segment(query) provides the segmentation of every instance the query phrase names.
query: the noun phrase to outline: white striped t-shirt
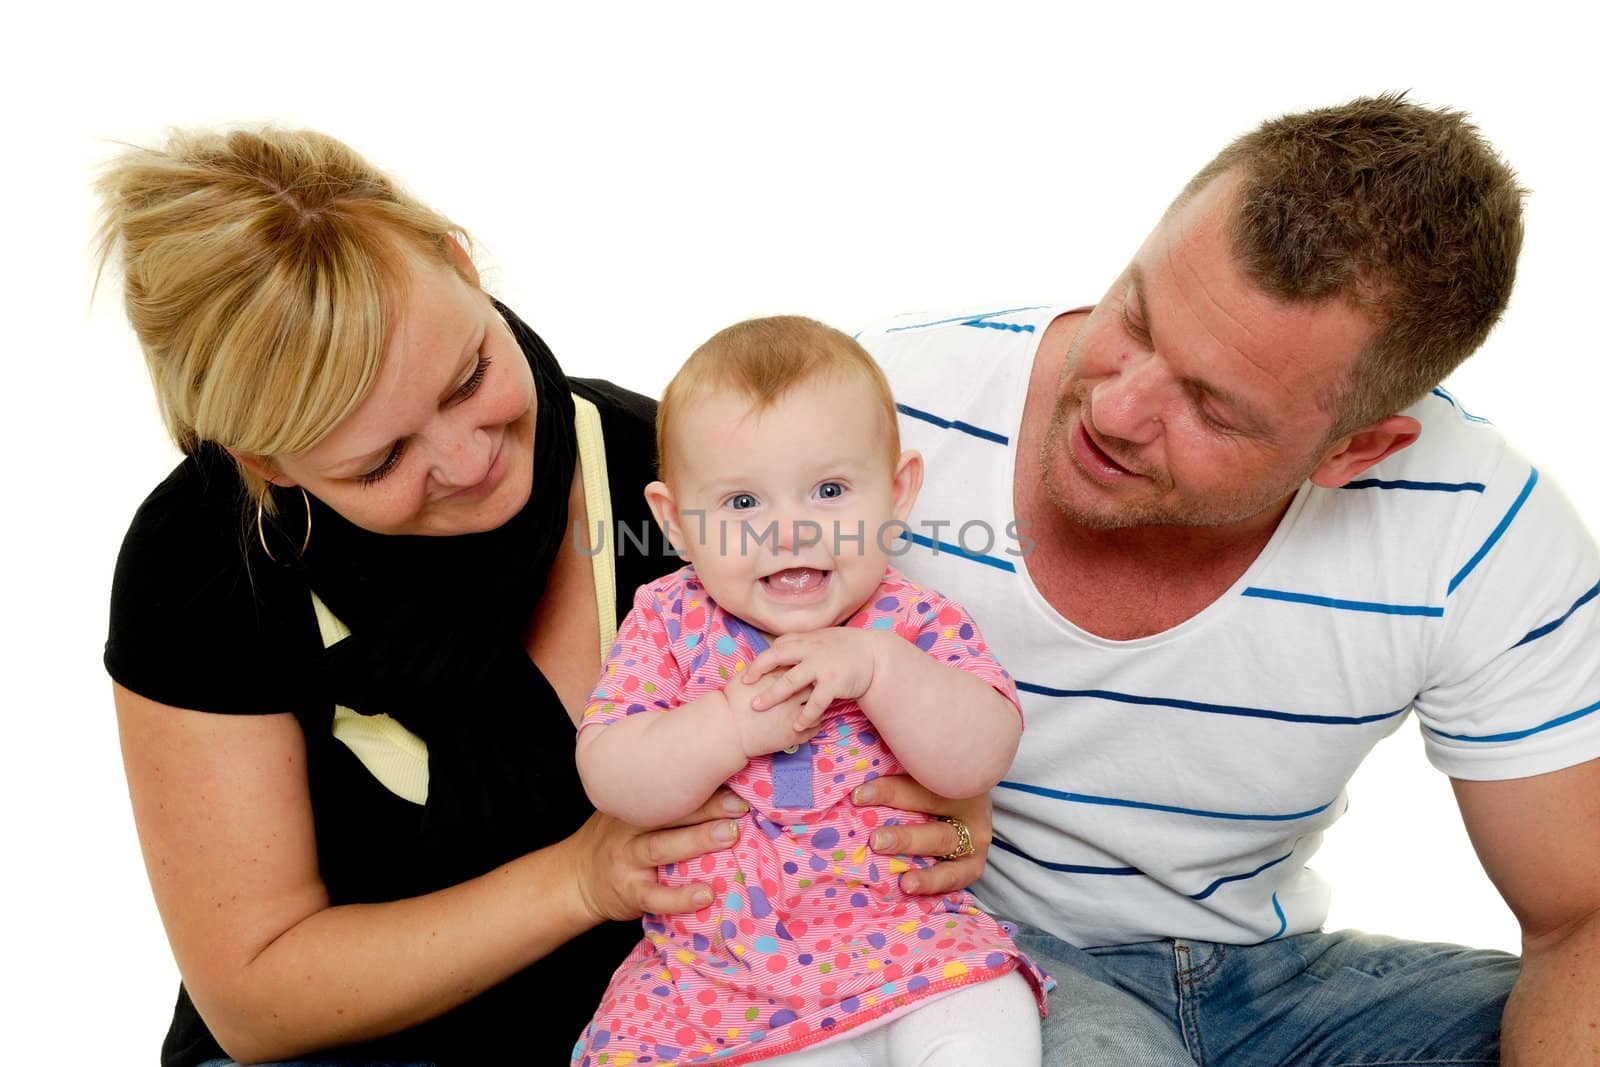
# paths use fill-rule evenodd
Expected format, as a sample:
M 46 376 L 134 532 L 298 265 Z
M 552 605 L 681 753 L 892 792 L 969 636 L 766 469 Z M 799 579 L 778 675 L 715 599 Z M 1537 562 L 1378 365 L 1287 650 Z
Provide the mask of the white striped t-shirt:
M 1266 548 L 1234 585 L 1200 614 L 1161 634 L 1128 641 L 1106 640 L 1079 629 L 1053 610 L 1032 584 L 1012 519 L 1014 451 L 1032 359 L 1045 327 L 1067 308 L 1022 308 L 901 317 L 859 336 L 888 373 L 901 409 L 902 446 L 923 452 L 928 473 L 898 568 L 967 607 L 1020 689 L 1028 724 L 1016 762 L 994 794 L 996 842 L 976 894 L 996 914 L 1029 922 L 1077 945 L 1128 943 L 1168 936 L 1250 944 L 1319 927 L 1327 913 L 1327 888 L 1305 865 L 1345 807 L 1345 783 L 1371 748 L 1415 710 L 1434 766 L 1462 779 L 1505 779 L 1547 772 L 1600 756 L 1600 553 L 1558 488 L 1504 443 L 1498 432 L 1439 389 L 1409 411 L 1425 427 L 1420 439 L 1339 490 L 1303 485 Z

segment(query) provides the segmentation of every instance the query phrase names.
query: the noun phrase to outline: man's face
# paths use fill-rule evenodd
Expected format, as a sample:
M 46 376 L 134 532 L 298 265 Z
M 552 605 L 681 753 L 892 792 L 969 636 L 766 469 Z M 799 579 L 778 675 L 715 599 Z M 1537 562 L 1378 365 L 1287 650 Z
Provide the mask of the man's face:
M 1249 520 L 1286 501 L 1328 453 L 1332 417 L 1317 401 L 1335 391 L 1373 330 L 1365 315 L 1338 300 L 1317 306 L 1285 304 L 1260 291 L 1248 280 L 1230 254 L 1226 226 L 1233 179 L 1224 175 L 1162 221 L 1081 327 L 1066 358 L 1041 452 L 1044 485 L 1052 502 L 1070 519 L 1088 527 L 1105 529 L 1153 525 L 1224 526 Z

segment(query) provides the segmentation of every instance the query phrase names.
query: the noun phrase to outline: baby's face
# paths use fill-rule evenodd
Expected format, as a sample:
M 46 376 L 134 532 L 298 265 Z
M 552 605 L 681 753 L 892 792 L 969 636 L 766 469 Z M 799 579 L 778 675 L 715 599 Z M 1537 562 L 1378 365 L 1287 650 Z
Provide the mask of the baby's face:
M 867 382 L 832 375 L 800 383 L 764 411 L 756 412 L 750 399 L 733 391 L 719 391 L 690 402 L 672 427 L 672 493 L 679 516 L 678 548 L 694 565 L 708 593 L 724 609 L 770 635 L 811 631 L 840 623 L 860 608 L 880 583 L 901 529 L 893 520 L 904 517 L 915 495 L 916 479 L 900 485 L 903 501 L 897 500 L 897 475 L 908 461 L 891 456 L 883 406 Z

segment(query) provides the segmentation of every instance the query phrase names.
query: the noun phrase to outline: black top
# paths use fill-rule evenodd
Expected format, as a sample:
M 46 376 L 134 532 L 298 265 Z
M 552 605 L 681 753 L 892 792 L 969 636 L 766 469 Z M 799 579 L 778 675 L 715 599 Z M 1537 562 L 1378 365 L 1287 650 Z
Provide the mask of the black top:
M 255 517 L 228 455 L 207 445 L 176 468 L 141 506 L 125 538 L 115 572 L 105 665 L 116 682 L 149 699 L 176 707 L 228 714 L 293 713 L 303 729 L 320 870 L 333 904 L 386 901 L 420 895 L 458 882 L 569 835 L 593 812 L 574 768 L 574 727 L 546 683 L 540 691 L 551 698 L 524 703 L 536 743 L 528 753 L 542 817 L 511 849 L 497 833 L 454 833 L 424 841 L 423 809 L 387 791 L 331 733 L 333 712 L 306 568 L 286 561 L 299 541 L 274 542 L 274 564 L 256 541 Z M 615 968 L 640 937 L 636 923 L 608 923 L 576 939 L 474 1000 L 428 1023 L 346 1052 L 356 1057 L 434 1061 L 442 1065 L 487 1063 L 506 1058 L 536 1064 L 565 1062 Z M 679 565 L 651 524 L 641 489 L 654 475 L 654 402 L 604 382 L 571 379 L 571 392 L 592 401 L 600 411 L 615 527 L 605 533 L 605 549 L 616 557 L 617 618 L 626 614 L 636 588 Z M 163 1067 L 190 1067 L 222 1054 L 182 988 L 162 1054 Z M 461 707 L 474 707 L 473 685 L 497 682 L 480 674 L 458 687 Z M 293 524 L 300 494 L 283 497 L 282 522 Z M 312 528 L 313 543 L 328 514 L 320 509 Z M 536 606 L 530 601 L 517 612 L 525 622 Z M 417 575 L 418 582 L 462 577 Z M 535 495 L 527 508 L 545 506 Z M 648 551 L 638 544 L 648 530 Z

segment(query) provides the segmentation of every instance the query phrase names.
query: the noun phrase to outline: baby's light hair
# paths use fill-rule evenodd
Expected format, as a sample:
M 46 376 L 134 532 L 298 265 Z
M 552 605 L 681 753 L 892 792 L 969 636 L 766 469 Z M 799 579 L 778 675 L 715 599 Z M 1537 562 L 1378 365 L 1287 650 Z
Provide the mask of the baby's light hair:
M 670 483 L 672 422 L 681 407 L 722 389 L 749 397 L 756 412 L 764 411 L 794 387 L 820 376 L 867 381 L 880 402 L 887 441 L 887 459 L 892 468 L 900 453 L 897 415 L 892 393 L 882 370 L 858 341 L 838 330 L 804 316 L 774 316 L 747 320 L 722 329 L 693 352 L 668 385 L 658 407 L 656 425 L 658 460 L 661 479 Z

